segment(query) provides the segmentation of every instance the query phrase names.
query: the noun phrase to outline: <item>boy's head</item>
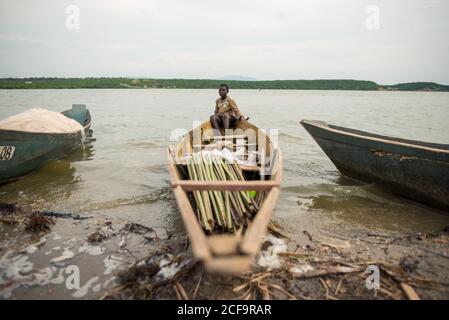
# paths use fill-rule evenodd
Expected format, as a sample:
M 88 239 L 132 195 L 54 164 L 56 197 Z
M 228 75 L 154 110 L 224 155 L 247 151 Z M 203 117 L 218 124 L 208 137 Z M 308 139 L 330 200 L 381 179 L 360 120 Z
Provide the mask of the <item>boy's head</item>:
M 227 95 L 229 91 L 229 86 L 226 84 L 221 84 L 219 87 L 219 93 L 220 97 L 224 98 L 222 99 L 226 98 Z

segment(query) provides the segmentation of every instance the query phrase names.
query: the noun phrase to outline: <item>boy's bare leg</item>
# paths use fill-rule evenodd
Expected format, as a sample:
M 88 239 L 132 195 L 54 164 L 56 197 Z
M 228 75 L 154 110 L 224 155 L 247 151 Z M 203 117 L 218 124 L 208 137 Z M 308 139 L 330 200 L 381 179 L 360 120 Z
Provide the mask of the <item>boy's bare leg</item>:
M 218 116 L 217 115 L 213 115 L 210 117 L 210 121 L 212 126 L 214 130 L 214 134 L 215 136 L 219 136 L 221 135 L 220 131 L 220 127 L 223 123 L 222 119 Z
M 222 117 L 223 127 L 225 130 L 230 128 L 230 123 L 231 117 L 226 114 L 225 113 Z

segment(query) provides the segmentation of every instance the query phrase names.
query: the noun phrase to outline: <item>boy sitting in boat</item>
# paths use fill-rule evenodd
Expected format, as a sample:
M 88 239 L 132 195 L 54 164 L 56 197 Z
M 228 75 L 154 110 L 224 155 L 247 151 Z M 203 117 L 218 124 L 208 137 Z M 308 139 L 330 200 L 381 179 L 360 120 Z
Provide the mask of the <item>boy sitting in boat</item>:
M 234 127 L 237 123 L 243 116 L 240 111 L 234 100 L 228 96 L 229 90 L 229 86 L 226 84 L 221 84 L 219 87 L 219 93 L 220 97 L 216 101 L 216 105 L 214 113 L 210 118 L 211 124 L 214 130 L 220 130 L 220 128 L 227 129 Z

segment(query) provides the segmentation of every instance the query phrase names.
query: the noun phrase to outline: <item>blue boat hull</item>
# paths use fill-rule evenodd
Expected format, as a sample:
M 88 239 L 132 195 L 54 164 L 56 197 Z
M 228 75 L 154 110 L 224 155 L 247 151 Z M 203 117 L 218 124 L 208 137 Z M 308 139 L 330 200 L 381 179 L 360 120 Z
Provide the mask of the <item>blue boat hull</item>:
M 429 143 L 389 137 L 346 128 L 329 125 L 323 122 L 303 120 L 301 123 L 343 175 L 365 182 L 375 182 L 386 187 L 393 192 L 412 200 L 437 208 L 449 211 L 449 145 Z
M 82 132 L 63 134 L 35 133 L 16 131 L 0 130 L 0 144 L 3 148 L 8 147 L 9 154 L 3 151 L 3 160 L 0 160 L 0 183 L 3 183 L 14 180 L 39 168 L 48 161 L 63 158 L 82 145 L 83 140 L 83 136 Z M 91 122 L 90 112 L 83 106 L 75 106 L 71 109 L 63 112 L 66 116 L 73 118 L 82 124 L 87 135 L 90 128 Z

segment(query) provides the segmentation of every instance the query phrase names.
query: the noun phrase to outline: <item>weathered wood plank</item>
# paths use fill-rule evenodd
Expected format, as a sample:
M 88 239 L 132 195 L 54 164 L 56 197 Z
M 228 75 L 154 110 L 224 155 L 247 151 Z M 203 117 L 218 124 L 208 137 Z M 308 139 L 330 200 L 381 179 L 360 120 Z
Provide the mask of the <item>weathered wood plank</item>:
M 208 272 L 217 273 L 243 273 L 247 271 L 250 267 L 253 257 L 245 255 L 232 255 L 234 256 L 222 257 L 218 257 L 209 260 L 205 262 L 205 267 Z
M 238 254 L 238 245 L 242 238 L 235 234 L 221 234 L 219 235 L 212 235 L 208 237 L 209 245 L 213 254 L 216 255 L 225 255 Z
M 173 189 L 178 206 L 188 235 L 190 239 L 193 253 L 197 258 L 204 260 L 210 259 L 211 255 L 210 249 L 208 246 L 208 242 L 205 234 L 198 222 L 197 218 L 194 213 L 190 203 L 186 194 L 183 189 L 179 186 Z
M 254 256 L 258 253 L 262 245 L 263 239 L 265 235 L 267 228 L 269 222 L 277 200 L 279 193 L 279 188 L 275 187 L 270 191 L 268 195 L 265 199 L 259 211 L 253 221 L 245 236 L 243 241 L 240 246 L 241 251 L 249 255 Z
M 274 187 L 279 187 L 279 182 L 268 180 L 270 181 L 247 181 L 243 182 L 237 181 L 200 181 L 182 180 L 177 181 L 172 181 L 172 184 L 174 187 L 179 186 L 185 191 L 192 191 L 197 190 L 201 191 L 208 190 L 231 191 L 242 191 L 247 190 L 264 191 L 268 191 Z
M 203 137 L 203 141 L 216 140 L 223 140 L 240 139 L 244 139 L 249 137 L 246 135 L 227 135 L 225 136 L 209 136 Z

